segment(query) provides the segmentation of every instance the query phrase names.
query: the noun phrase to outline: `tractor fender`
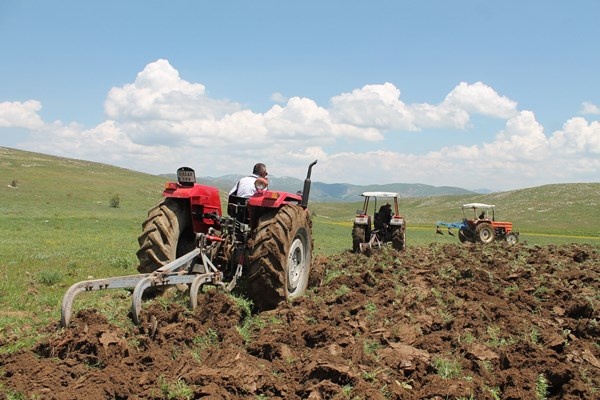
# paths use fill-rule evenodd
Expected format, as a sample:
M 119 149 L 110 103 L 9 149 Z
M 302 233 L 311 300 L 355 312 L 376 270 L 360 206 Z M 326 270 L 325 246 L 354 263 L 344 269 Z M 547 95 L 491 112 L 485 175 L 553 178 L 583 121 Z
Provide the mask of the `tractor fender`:
M 263 191 L 256 192 L 253 196 L 248 199 L 248 206 L 250 207 L 271 208 L 278 209 L 282 207 L 287 204 L 300 204 L 302 201 L 302 196 L 295 194 L 284 192 L 272 191 L 267 190 Z
M 393 217 L 390 221 L 389 225 L 392 226 L 401 226 L 405 225 L 405 221 L 404 218 L 400 217 Z
M 369 226 L 370 224 L 370 216 L 366 215 L 358 215 L 360 216 L 356 216 L 354 220 L 354 225 L 365 225 Z
M 199 184 L 195 184 L 192 186 L 183 186 L 173 182 L 167 183 L 163 193 L 163 197 L 168 198 L 177 199 L 186 204 L 192 217 L 193 229 L 194 232 L 206 232 L 209 226 L 215 226 L 215 220 L 204 216 L 211 214 L 222 216 L 222 211 L 219 191 L 217 188 Z

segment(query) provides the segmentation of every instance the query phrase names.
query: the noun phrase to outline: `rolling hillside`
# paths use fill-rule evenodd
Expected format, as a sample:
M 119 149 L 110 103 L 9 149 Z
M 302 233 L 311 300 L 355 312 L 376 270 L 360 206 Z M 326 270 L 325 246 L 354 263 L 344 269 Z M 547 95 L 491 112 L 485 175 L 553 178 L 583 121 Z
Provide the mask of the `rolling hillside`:
M 438 187 L 429 185 L 420 184 L 395 183 L 375 185 L 356 185 L 344 183 L 326 183 L 315 181 L 315 173 L 312 177 L 313 180 L 311 190 L 311 200 L 318 202 L 354 202 L 358 200 L 363 192 L 372 191 L 380 191 L 397 192 L 402 198 L 435 196 L 446 195 L 471 195 L 477 193 L 462 188 L 447 186 Z M 278 177 L 269 175 L 270 188 L 293 193 L 303 189 L 303 179 L 288 177 Z M 218 178 L 208 177 L 198 177 L 197 181 L 225 190 L 229 190 L 242 175 L 227 175 Z M 173 179 L 175 175 L 164 175 Z
M 512 191 L 485 194 L 420 197 L 399 200 L 401 213 L 406 217 L 409 226 L 434 226 L 437 221 L 455 222 L 462 220 L 463 215 L 461 209 L 462 204 L 474 202 L 496 205 L 496 220 L 507 220 L 515 223 L 515 229 L 530 232 L 541 232 L 562 235 L 578 235 L 600 237 L 600 183 L 576 183 L 572 184 L 556 184 Z M 335 221 L 348 221 L 352 219 L 356 209 L 362 206 L 362 201 L 353 203 L 317 203 L 312 205 L 313 212 L 323 218 Z
M 159 200 L 166 177 L 146 174 L 104 164 L 51 156 L 0 147 L 0 211 L 4 217 L 61 215 L 84 216 L 91 214 L 95 217 L 122 218 L 124 214 L 139 221 L 144 219 L 148 210 Z M 600 236 L 600 183 L 582 183 L 549 185 L 519 190 L 486 194 L 477 194 L 460 189 L 452 195 L 441 195 L 442 191 L 426 196 L 435 187 L 420 185 L 404 189 L 400 186 L 390 185 L 363 187 L 342 184 L 327 185 L 314 182 L 311 191 L 311 208 L 317 217 L 334 221 L 350 221 L 361 202 L 358 193 L 364 190 L 388 190 L 414 194 L 401 200 L 401 211 L 412 226 L 433 226 L 437 220 L 454 221 L 462 219 L 460 205 L 467 202 L 482 202 L 497 205 L 497 219 L 511 219 L 516 226 L 529 231 Z M 301 179 L 281 178 L 281 185 L 272 180 L 272 186 L 294 192 L 302 188 Z M 223 189 L 222 199 L 236 177 L 230 176 L 231 182 L 202 182 Z M 119 214 L 108 206 L 110 199 L 116 195 L 120 198 Z M 338 202 L 319 201 L 318 192 L 330 199 L 340 197 L 346 200 Z M 422 186 L 424 190 L 418 191 L 417 186 Z
M 392 183 L 381 185 L 354 185 L 347 183 L 326 183 L 315 181 L 315 173 L 312 177 L 313 180 L 310 195 L 312 201 L 323 202 L 353 202 L 360 198 L 361 193 L 378 191 L 385 192 L 396 192 L 402 197 L 422 197 L 451 195 L 476 194 L 476 192 L 452 186 L 434 186 L 417 183 Z M 304 178 L 279 177 L 269 175 L 269 186 L 274 189 L 294 193 L 302 189 Z M 242 175 L 226 175 L 216 178 L 206 176 L 197 178 L 198 181 L 208 185 L 217 187 L 223 190 L 229 190 Z M 163 175 L 173 180 L 175 174 Z

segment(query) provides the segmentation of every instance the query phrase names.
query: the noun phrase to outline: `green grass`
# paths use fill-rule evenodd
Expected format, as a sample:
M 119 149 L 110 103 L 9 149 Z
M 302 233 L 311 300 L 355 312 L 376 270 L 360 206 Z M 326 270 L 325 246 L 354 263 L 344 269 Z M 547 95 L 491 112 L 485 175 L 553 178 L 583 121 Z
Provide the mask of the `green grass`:
M 0 147 L 0 278 L 0 340 L 8 343 L 0 351 L 11 351 L 33 344 L 38 338 L 39 328 L 59 321 L 62 297 L 70 285 L 81 280 L 136 273 L 137 238 L 148 210 L 159 201 L 166 178 L 141 173 L 101 164 L 24 152 Z M 521 233 L 521 241 L 533 245 L 558 244 L 576 242 L 600 245 L 600 215 L 597 210 L 600 199 L 600 184 L 580 184 L 576 185 L 554 185 L 520 191 L 471 197 L 453 196 L 401 200 L 401 209 L 407 220 L 407 247 L 435 242 L 458 243 L 457 237 L 435 235 L 435 220 L 460 220 L 460 204 L 469 201 L 489 202 L 498 205 L 498 217 L 509 216 Z M 358 203 L 312 203 L 314 255 L 331 255 L 350 250 L 352 222 L 356 209 L 362 205 Z M 73 308 L 93 307 L 112 318 L 111 323 L 126 324 L 129 305 L 123 291 L 93 292 L 77 298 Z M 116 196 L 120 199 L 118 208 L 111 202 Z

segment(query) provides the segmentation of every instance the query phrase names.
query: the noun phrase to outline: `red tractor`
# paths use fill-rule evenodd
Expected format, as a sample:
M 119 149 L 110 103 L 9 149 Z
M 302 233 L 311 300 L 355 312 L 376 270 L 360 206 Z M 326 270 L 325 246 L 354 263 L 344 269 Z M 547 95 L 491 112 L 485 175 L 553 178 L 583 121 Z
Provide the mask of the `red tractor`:
M 399 212 L 398 203 L 399 193 L 387 192 L 365 192 L 360 196 L 364 196 L 364 200 L 362 209 L 357 210 L 353 225 L 352 236 L 352 248 L 355 253 L 367 251 L 372 248 L 381 248 L 383 245 L 391 243 L 392 247 L 400 252 L 406 249 L 406 222 Z M 384 204 L 377 208 L 378 199 L 387 199 Z M 388 199 L 392 199 L 393 205 L 389 203 Z M 368 211 L 371 206 L 372 210 Z M 372 220 L 370 212 L 373 216 Z
M 461 243 L 468 242 L 480 242 L 485 244 L 493 242 L 495 240 L 505 240 L 512 245 L 518 243 L 519 237 L 519 232 L 513 230 L 513 223 L 504 221 L 495 221 L 495 206 L 481 203 L 470 203 L 462 205 L 462 209 L 464 218 L 462 223 L 459 228 L 458 236 Z
M 70 287 L 63 299 L 61 325 L 68 326 L 74 298 L 80 292 L 116 288 L 133 288 L 132 313 L 134 322 L 139 324 L 142 296 L 145 290 L 152 287 L 159 288 L 175 285 L 187 285 L 190 291 L 190 306 L 196 308 L 197 294 L 203 285 L 212 285 L 231 291 L 240 280 L 245 282 L 245 292 L 259 310 L 272 309 L 280 302 L 301 296 L 307 288 L 311 266 L 313 241 L 311 217 L 307 207 L 311 183 L 310 176 L 315 160 L 309 166 L 303 189 L 296 194 L 267 190 L 265 180 L 257 178 L 255 194 L 248 199 L 230 198 L 227 217 L 222 214 L 220 197 L 218 189 L 196 183 L 195 173 L 190 167 L 179 168 L 177 182 L 168 182 L 163 192 L 163 199 L 149 212 L 138 240 L 140 246 L 137 252 L 140 274 L 79 282 Z

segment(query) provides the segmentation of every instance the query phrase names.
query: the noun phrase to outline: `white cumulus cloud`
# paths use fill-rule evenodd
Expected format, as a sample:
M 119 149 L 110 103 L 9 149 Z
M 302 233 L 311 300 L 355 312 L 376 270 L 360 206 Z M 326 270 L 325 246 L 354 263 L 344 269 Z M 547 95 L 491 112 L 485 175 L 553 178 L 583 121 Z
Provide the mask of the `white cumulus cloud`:
M 369 127 L 382 130 L 416 130 L 417 128 L 414 124 L 413 115 L 406 106 L 400 99 L 400 90 L 390 83 L 386 83 L 382 85 L 365 85 L 363 88 L 354 90 L 350 93 L 344 93 L 334 97 L 331 100 L 332 107 L 331 112 L 334 118 L 339 122 L 359 127 Z
M 592 103 L 588 102 L 583 102 L 582 105 L 582 110 L 579 112 L 584 115 L 600 115 L 600 107 Z
M 0 102 L 0 128 L 5 127 L 15 128 L 38 129 L 43 127 L 44 123 L 38 114 L 42 107 L 40 101 L 30 100 L 23 102 Z
M 407 104 L 401 98 L 401 90 L 391 83 L 371 84 L 331 97 L 329 105 L 321 105 L 308 97 L 273 95 L 275 104 L 264 113 L 256 112 L 233 101 L 210 98 L 203 84 L 185 81 L 167 60 L 158 60 L 147 65 L 131 83 L 109 89 L 104 105 L 106 120 L 94 127 L 85 127 L 76 122 L 44 121 L 40 115 L 42 104 L 36 100 L 21 102 L 0 102 L 0 130 L 20 129 L 28 130 L 28 137 L 18 147 L 45 153 L 108 163 L 149 173 L 169 173 L 184 165 L 196 167 L 200 176 L 247 172 L 256 161 L 267 162 L 273 175 L 302 177 L 309 162 L 319 159 L 313 179 L 327 182 L 374 183 L 411 182 L 479 188 L 507 189 L 559 181 L 599 180 L 600 166 L 600 122 L 579 117 L 570 118 L 557 132 L 547 133 L 532 111 L 518 109 L 518 104 L 481 82 L 469 83 L 461 82 L 438 104 L 423 103 Z M 479 127 L 472 127 L 474 115 L 480 116 L 475 120 L 489 119 L 505 123 L 483 139 L 478 139 Z M 437 145 L 429 139 L 433 132 L 451 132 L 456 145 Z M 425 151 L 411 151 L 411 144 L 418 141 L 431 142 Z M 597 106 L 583 102 L 586 115 L 596 114 Z

